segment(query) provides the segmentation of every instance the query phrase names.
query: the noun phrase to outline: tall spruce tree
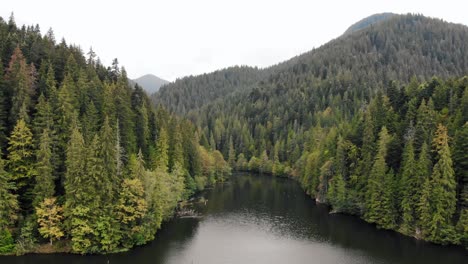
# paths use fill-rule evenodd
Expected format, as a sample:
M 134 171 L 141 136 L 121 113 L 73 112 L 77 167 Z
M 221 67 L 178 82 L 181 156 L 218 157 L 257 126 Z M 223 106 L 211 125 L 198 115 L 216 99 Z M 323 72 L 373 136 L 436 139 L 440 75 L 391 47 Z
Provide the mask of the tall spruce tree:
M 459 197 L 458 202 L 462 209 L 468 209 L 468 151 L 468 123 L 465 123 L 461 129 L 457 131 L 454 139 L 453 146 L 453 162 L 454 170 L 459 187 Z
M 233 168 L 235 167 L 236 159 L 236 152 L 234 148 L 232 136 L 229 139 L 229 144 L 228 157 L 228 161 L 229 165 Z
M 16 189 L 16 185 L 9 174 L 4 170 L 5 161 L 0 158 L 0 232 L 4 230 L 13 226 L 18 217 L 17 212 L 19 211 L 19 207 L 17 197 L 14 193 Z
M 19 119 L 9 138 L 8 146 L 7 167 L 8 171 L 11 175 L 11 178 L 15 181 L 17 188 L 17 193 L 23 194 L 19 198 L 22 210 L 31 210 L 32 194 L 32 189 L 34 186 L 34 178 L 35 173 L 34 166 L 34 155 L 32 134 L 30 130 L 23 119 Z
M 159 132 L 156 144 L 156 150 L 154 163 L 154 168 L 156 169 L 160 169 L 163 171 L 167 172 L 169 168 L 169 156 L 168 149 L 169 151 L 168 136 L 165 127 L 161 127 L 159 131 Z
M 52 143 L 51 139 L 49 135 L 49 131 L 46 127 L 43 131 L 40 138 L 39 147 L 36 151 L 36 174 L 34 192 L 34 197 L 33 206 L 36 207 L 47 198 L 52 198 L 55 192 L 55 184 L 54 182 L 55 178 L 53 174 L 54 171 L 51 160 L 52 158 Z
M 7 136 L 7 123 L 8 119 L 7 106 L 8 105 L 7 98 L 8 93 L 7 91 L 6 82 L 4 78 L 4 73 L 3 64 L 0 58 L 0 149 L 4 149 L 6 148 Z
M 387 153 L 388 145 L 391 139 L 385 126 L 384 126 L 379 134 L 378 150 L 369 177 L 368 188 L 366 196 L 366 211 L 364 217 L 368 222 L 375 223 L 383 228 L 390 229 L 394 227 L 396 223 L 396 212 L 394 207 L 393 194 L 394 185 L 393 178 L 393 173 L 389 171 L 388 167 L 385 160 Z
M 14 183 L 10 178 L 8 174 L 4 169 L 4 162 L 0 157 L 0 254 L 9 254 L 13 252 L 15 247 L 13 236 L 11 235 L 10 228 L 13 227 L 18 217 L 19 206 L 18 204 L 17 195 L 14 194 L 16 187 Z
M 429 240 L 438 243 L 444 244 L 453 243 L 455 239 L 454 228 L 452 221 L 456 208 L 456 183 L 448 140 L 447 128 L 439 123 L 434 139 L 433 145 L 437 155 L 437 161 L 433 169 L 430 179 L 426 182 L 424 187 L 425 197 L 427 204 L 423 211 L 422 218 L 423 235 Z
M 117 174 L 117 165 L 121 162 L 117 160 L 117 151 L 115 145 L 117 141 L 116 136 L 111 126 L 110 127 L 109 119 L 106 117 L 100 132 L 100 158 L 102 159 L 103 169 L 103 174 L 101 175 L 101 179 L 106 186 L 102 186 L 108 191 L 105 196 L 109 198 L 108 203 L 112 203 L 117 197 L 117 191 L 120 185 L 120 180 Z
M 403 197 L 401 203 L 400 208 L 402 215 L 401 231 L 406 234 L 413 234 L 415 226 L 415 222 L 417 218 L 416 213 L 416 207 L 419 201 L 419 197 L 417 195 L 418 189 L 422 186 L 418 186 L 419 183 L 417 175 L 417 166 L 414 154 L 413 140 L 409 139 L 406 144 L 403 154 L 403 159 L 400 185 L 401 193 Z
M 7 72 L 6 76 L 10 90 L 11 98 L 11 106 L 9 120 L 10 124 L 16 124 L 20 118 L 27 122 L 29 121 L 29 115 L 28 115 L 31 102 L 31 96 L 33 92 L 32 87 L 34 80 L 31 79 L 29 66 L 27 64 L 21 49 L 17 46 L 11 58 Z

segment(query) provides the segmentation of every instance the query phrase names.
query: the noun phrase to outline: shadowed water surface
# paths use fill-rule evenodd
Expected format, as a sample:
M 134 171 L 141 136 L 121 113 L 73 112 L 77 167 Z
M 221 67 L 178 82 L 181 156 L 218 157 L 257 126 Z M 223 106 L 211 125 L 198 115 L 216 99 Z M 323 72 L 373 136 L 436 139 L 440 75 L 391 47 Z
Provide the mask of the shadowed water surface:
M 207 202 L 194 203 L 193 208 L 203 216 L 199 218 L 178 218 L 164 224 L 155 241 L 145 246 L 134 249 L 129 252 L 104 256 L 80 256 L 60 254 L 46 255 L 30 255 L 18 257 L 0 257 L 0 263 L 10 264 L 31 263 L 39 264 L 46 263 L 56 264 L 61 263 L 72 264 L 97 263 L 208 264 L 237 263 L 271 264 L 318 263 L 322 264 L 341 263 L 359 264 L 374 263 L 384 264 L 389 263 L 427 264 L 434 263 L 452 264 L 468 264 L 468 252 L 459 247 L 443 247 L 405 237 L 394 232 L 379 230 L 356 217 L 329 213 L 325 206 L 317 206 L 311 198 L 305 195 L 297 183 L 291 180 L 253 174 L 235 174 L 230 182 L 216 187 L 201 194 L 199 198 L 203 197 Z

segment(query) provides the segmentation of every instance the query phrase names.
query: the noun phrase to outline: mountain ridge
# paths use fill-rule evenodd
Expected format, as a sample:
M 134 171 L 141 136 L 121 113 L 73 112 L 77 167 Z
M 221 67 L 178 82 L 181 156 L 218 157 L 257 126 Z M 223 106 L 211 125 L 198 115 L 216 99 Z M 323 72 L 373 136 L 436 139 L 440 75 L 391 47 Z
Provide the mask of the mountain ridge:
M 150 95 L 156 92 L 160 89 L 160 87 L 169 83 L 169 81 L 163 79 L 153 74 L 146 74 L 131 80 L 134 86 L 134 83 L 137 83 Z
M 383 12 L 385 13 L 380 13 L 374 14 L 358 21 L 350 26 L 343 34 L 344 35 L 350 34 L 378 23 L 386 20 L 391 18 L 395 16 L 397 16 L 397 14 L 389 12 Z
M 162 104 L 169 109 L 180 114 L 185 114 L 194 108 L 199 108 L 203 103 L 185 102 L 179 96 L 185 93 L 190 95 L 194 91 L 206 103 L 208 98 L 215 100 L 228 96 L 234 91 L 247 90 L 255 86 L 261 81 L 267 82 L 272 78 L 276 78 L 284 72 L 293 71 L 303 75 L 312 72 L 315 78 L 322 74 L 325 80 L 329 73 L 336 74 L 345 70 L 349 72 L 358 71 L 353 62 L 369 64 L 371 71 L 357 75 L 375 74 L 379 71 L 384 71 L 384 77 L 379 85 L 392 79 L 408 82 L 413 75 L 423 79 L 441 73 L 441 77 L 448 76 L 449 70 L 458 71 L 457 75 L 462 75 L 468 68 L 468 58 L 464 59 L 454 56 L 450 59 L 436 54 L 449 51 L 443 49 L 454 49 L 453 43 L 443 42 L 444 35 L 448 35 L 452 31 L 456 32 L 458 41 L 464 50 L 468 48 L 463 39 L 468 39 L 468 27 L 463 25 L 445 22 L 439 19 L 430 18 L 419 15 L 406 14 L 408 15 L 392 15 L 390 19 L 381 20 L 372 27 L 366 27 L 348 34 L 343 35 L 309 51 L 269 67 L 257 70 L 257 74 L 262 76 L 259 78 L 255 77 L 239 86 L 231 86 L 228 90 L 215 96 L 216 92 L 212 92 L 208 95 L 203 94 L 203 87 L 196 85 L 197 81 L 190 83 L 203 75 L 205 79 L 214 76 L 217 72 L 195 76 L 185 77 L 165 86 L 161 91 L 151 97 L 156 104 Z M 235 71 L 228 71 L 237 67 L 232 67 L 224 70 L 224 74 L 236 74 Z M 410 35 L 407 30 L 420 31 L 422 34 Z M 380 65 L 387 65 L 389 71 L 379 70 Z M 165 102 L 169 97 L 178 98 L 177 101 Z M 341 69 L 341 62 L 346 62 L 346 69 Z M 417 42 L 412 41 L 415 37 L 419 38 Z M 430 33 L 436 29 L 437 33 Z M 438 43 L 433 37 L 437 37 Z M 460 65 L 454 65 L 454 61 Z M 367 64 L 359 67 L 367 67 Z M 403 35 L 405 39 L 400 39 Z M 184 92 L 178 90 L 187 90 Z

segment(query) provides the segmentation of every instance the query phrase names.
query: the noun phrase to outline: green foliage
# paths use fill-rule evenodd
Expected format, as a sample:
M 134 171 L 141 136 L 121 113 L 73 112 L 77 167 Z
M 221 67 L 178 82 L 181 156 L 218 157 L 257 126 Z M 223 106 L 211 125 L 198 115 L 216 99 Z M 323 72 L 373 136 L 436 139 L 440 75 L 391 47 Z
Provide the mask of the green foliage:
M 39 148 L 36 152 L 36 172 L 37 172 L 34 190 L 34 196 L 33 206 L 36 206 L 46 198 L 50 198 L 54 195 L 55 191 L 55 187 L 53 171 L 52 163 L 51 162 L 52 154 L 51 150 L 52 144 L 48 129 L 44 129 L 42 134 L 40 138 Z
M 96 232 L 93 227 L 92 222 L 89 216 L 90 212 L 90 209 L 79 205 L 78 206 L 74 206 L 69 214 L 71 220 L 70 227 L 70 231 L 72 246 L 72 251 L 83 254 L 95 252 L 97 250 L 93 244 L 94 237 Z
M 452 161 L 448 141 L 447 128 L 439 123 L 433 143 L 434 148 L 437 153 L 437 161 L 434 166 L 433 171 L 428 183 L 426 183 L 424 192 L 428 194 L 426 199 L 427 203 L 425 211 L 422 218 L 423 234 L 428 240 L 443 244 L 453 243 L 456 242 L 455 234 L 452 219 L 456 209 L 456 184 Z
M 15 184 L 7 173 L 4 169 L 4 162 L 0 157 L 0 230 L 10 227 L 14 224 L 18 217 L 17 213 L 19 209 L 17 195 L 12 192 L 16 190 Z
M 457 230 L 459 235 L 459 238 L 458 238 L 463 246 L 468 249 L 468 211 L 467 209 L 463 209 L 461 212 L 461 214 L 456 227 Z
M 179 201 L 195 190 L 225 179 L 233 167 L 297 179 L 308 193 L 321 202 L 330 202 L 334 210 L 360 215 L 369 222 L 438 243 L 466 243 L 467 176 L 466 155 L 468 103 L 467 78 L 447 79 L 447 77 L 465 74 L 468 56 L 457 44 L 468 42 L 466 27 L 416 15 L 402 15 L 340 38 L 291 60 L 265 69 L 235 67 L 199 76 L 182 78 L 164 88 L 152 98 L 158 106 L 156 111 L 142 88 L 129 86 L 125 70 L 114 60 L 112 67 L 103 67 L 92 50 L 86 59 L 79 48 L 65 43 L 56 44 L 52 34 L 44 36 L 29 27 L 23 31 L 0 20 L 0 30 L 10 36 L 23 36 L 45 52 L 38 52 L 14 38 L 5 40 L 1 61 L 9 62 L 5 74 L 0 71 L 0 100 L 0 146 L 5 152 L 7 173 L 0 169 L 0 230 L 12 230 L 19 215 L 16 200 L 21 200 L 22 209 L 29 209 L 28 203 L 59 195 L 56 201 L 64 201 L 63 231 L 65 237 L 70 238 L 73 251 L 79 253 L 115 252 L 153 239 L 163 220 L 168 219 Z M 20 251 L 28 251 L 26 244 L 34 240 L 33 210 L 22 210 L 27 221 L 20 223 Z M 197 125 L 171 115 L 162 106 L 175 113 L 183 114 Z M 435 153 L 432 158 L 429 147 L 434 138 Z M 437 129 L 436 123 L 441 123 L 449 130 Z
M 7 228 L 3 228 L 1 229 L 0 230 L 0 255 L 13 253 L 15 249 L 15 245 L 14 240 L 10 232 Z
M 190 121 L 173 116 L 162 107 L 154 108 L 146 93 L 138 85 L 131 87 L 125 70 L 119 66 L 117 58 L 108 68 L 101 64 L 93 50 L 86 59 L 78 46 L 67 44 L 64 40 L 56 44 L 51 30 L 43 37 L 37 27 L 15 27 L 12 19 L 8 24 L 0 18 L 0 31 L 3 36 L 13 36 L 2 39 L 0 65 L 0 140 L 1 158 L 6 157 L 6 161 L 0 160 L 0 229 L 2 233 L 2 252 L 23 254 L 34 251 L 36 241 L 43 242 L 43 238 L 47 238 L 52 242 L 64 237 L 70 242 L 72 251 L 81 254 L 115 252 L 146 243 L 154 237 L 163 220 L 169 218 L 178 202 L 206 186 L 209 178 L 211 184 L 226 178 L 230 170 L 221 153 L 216 151 L 209 151 L 199 145 L 199 131 Z M 9 233 L 14 231 L 14 237 Z
M 125 248 L 129 248 L 138 242 L 138 238 L 141 231 L 140 225 L 147 211 L 147 204 L 144 196 L 145 194 L 143 184 L 139 178 L 135 178 L 131 179 L 124 179 L 121 186 L 119 196 L 118 202 L 116 206 L 116 212 L 117 218 L 122 227 L 122 242 Z
M 34 81 L 31 77 L 33 72 L 35 72 L 34 66 L 28 66 L 21 50 L 18 45 L 12 55 L 6 75 L 6 79 L 9 81 L 8 85 L 11 90 L 11 107 L 9 121 L 12 124 L 16 124 L 21 119 L 25 121 L 29 121 L 29 115 L 28 115 L 31 105 L 31 95 L 33 91 L 33 85 Z
M 364 217 L 368 222 L 375 223 L 380 226 L 387 229 L 394 228 L 396 223 L 394 203 L 393 199 L 394 177 L 393 173 L 389 171 L 385 159 L 387 155 L 387 148 L 391 138 L 387 131 L 386 127 L 384 126 L 379 134 L 378 150 L 369 177 L 368 190 L 366 196 L 366 211 Z
M 32 134 L 23 119 L 19 119 L 9 139 L 8 145 L 7 168 L 11 178 L 16 184 L 16 186 L 23 195 L 19 197 L 21 208 L 24 210 L 30 210 L 31 206 L 32 198 L 33 178 L 35 174 L 33 155 L 34 157 Z
M 453 146 L 453 158 L 455 175 L 457 180 L 459 184 L 460 194 L 459 203 L 463 208 L 468 209 L 468 151 L 467 153 L 468 145 L 468 123 L 465 123 L 461 129 L 457 131 L 454 139 Z
M 457 243 L 456 237 L 448 233 L 462 232 L 453 228 L 455 219 L 467 206 L 467 191 L 466 143 L 468 139 L 465 134 L 468 111 L 467 78 L 449 79 L 466 73 L 467 54 L 456 44 L 468 41 L 465 27 L 417 15 L 396 15 L 391 19 L 345 35 L 319 48 L 277 65 L 263 69 L 236 67 L 198 76 L 186 77 L 164 87 L 152 97 L 153 101 L 189 118 L 200 126 L 199 142 L 212 151 L 219 150 L 235 169 L 291 176 L 299 181 L 307 193 L 320 202 L 330 202 L 334 210 L 359 215 L 383 228 L 396 229 L 405 234 L 440 243 Z M 432 164 L 438 164 L 441 158 L 431 155 L 430 146 L 437 129 L 436 123 L 443 123 L 448 129 L 447 134 L 453 138 L 448 147 L 453 159 L 451 166 L 436 165 L 437 172 L 432 170 Z M 200 151 L 203 174 L 207 176 L 208 183 L 215 178 L 211 173 L 215 164 L 207 151 Z M 344 206 L 336 202 L 337 191 L 341 194 L 345 185 L 346 202 Z M 391 138 L 376 138 L 383 126 Z M 453 214 L 453 194 L 455 189 L 455 210 Z M 434 240 L 428 237 L 428 232 L 435 234 Z M 442 233 L 446 233 L 446 241 L 441 241 Z M 447 37 L 458 41 L 446 43 Z M 440 179 L 435 186 L 433 175 Z M 435 202 L 434 194 L 439 197 L 440 202 Z M 233 166 L 236 153 L 238 162 Z M 453 216 L 449 221 L 448 212 Z M 454 170 L 454 178 L 449 168 Z M 427 39 L 428 31 L 432 37 Z
M 403 198 L 401 203 L 402 217 L 401 229 L 403 233 L 408 234 L 413 234 L 415 226 L 415 222 L 417 218 L 416 213 L 416 207 L 420 199 L 418 195 L 418 190 L 422 183 L 418 181 L 417 172 L 417 166 L 414 154 L 413 142 L 411 138 L 406 144 L 403 154 L 402 174 L 401 178 L 400 187 Z
M 54 240 L 58 240 L 65 235 L 64 234 L 62 226 L 63 212 L 63 208 L 57 204 L 56 198 L 46 198 L 36 207 L 37 221 L 39 226 L 38 231 L 44 238 L 48 238 L 51 245 Z
M 21 255 L 31 251 L 35 248 L 37 240 L 35 234 L 36 234 L 37 226 L 36 222 L 33 215 L 29 215 L 21 225 L 19 234 L 16 240 L 16 253 L 17 255 Z
M 169 155 L 168 151 L 169 147 L 168 140 L 168 136 L 166 131 L 164 127 L 162 127 L 159 131 L 158 140 L 157 138 L 156 147 L 156 151 L 154 168 L 163 170 L 164 171 L 168 171 L 169 167 Z
M 338 174 L 333 177 L 329 185 L 330 185 L 327 194 L 327 198 L 333 207 L 335 211 L 339 212 L 346 208 L 348 203 L 347 199 L 345 182 L 342 175 Z

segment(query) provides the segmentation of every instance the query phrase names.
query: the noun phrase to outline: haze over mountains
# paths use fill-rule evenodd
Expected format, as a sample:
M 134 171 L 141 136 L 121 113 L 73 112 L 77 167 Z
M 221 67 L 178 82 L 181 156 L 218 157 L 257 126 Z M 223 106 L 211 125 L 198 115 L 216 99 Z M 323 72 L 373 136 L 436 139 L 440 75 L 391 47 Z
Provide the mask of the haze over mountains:
M 137 83 L 150 95 L 158 91 L 160 88 L 162 86 L 169 83 L 169 81 L 167 81 L 156 76 L 152 74 L 147 74 L 135 79 L 131 80 L 132 82 Z

